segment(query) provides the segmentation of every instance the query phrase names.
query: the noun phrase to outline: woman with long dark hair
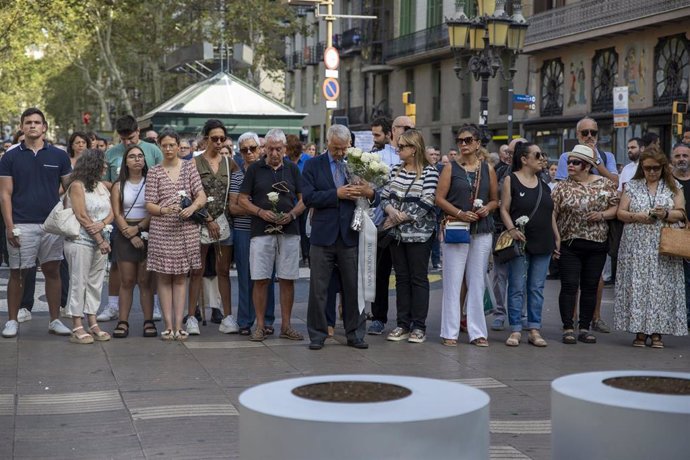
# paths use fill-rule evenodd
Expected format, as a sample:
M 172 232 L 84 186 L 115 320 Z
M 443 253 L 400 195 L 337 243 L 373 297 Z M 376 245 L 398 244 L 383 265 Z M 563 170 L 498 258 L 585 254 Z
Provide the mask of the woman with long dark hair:
M 81 227 L 79 237 L 65 239 L 64 252 L 68 262 L 70 277 L 67 311 L 73 319 L 73 327 L 70 342 L 81 344 L 89 344 L 98 341 L 109 341 L 111 336 L 97 325 L 96 314 L 100 305 L 102 286 L 106 270 L 107 255 L 110 251 L 108 227 L 113 218 L 108 189 L 100 182 L 106 166 L 104 153 L 96 150 L 88 150 L 78 159 L 70 178 L 70 184 L 67 191 L 67 207 L 71 207 Z M 89 334 L 84 328 L 82 320 L 85 313 L 87 317 Z
M 124 152 L 118 181 L 113 184 L 111 201 L 116 229 L 113 241 L 113 251 L 119 266 L 120 281 L 119 298 L 119 321 L 113 332 L 113 336 L 117 338 L 127 337 L 129 333 L 129 313 L 132 305 L 134 285 L 139 285 L 140 301 L 144 315 L 144 337 L 156 337 L 157 332 L 153 317 L 153 292 L 149 273 L 146 269 L 147 246 L 146 246 L 150 217 L 145 207 L 145 193 L 148 168 L 143 151 L 138 145 L 131 145 Z
M 91 141 L 89 137 L 84 133 L 79 131 L 75 131 L 69 138 L 67 145 L 67 152 L 70 158 L 73 169 L 77 161 L 86 150 L 91 149 Z

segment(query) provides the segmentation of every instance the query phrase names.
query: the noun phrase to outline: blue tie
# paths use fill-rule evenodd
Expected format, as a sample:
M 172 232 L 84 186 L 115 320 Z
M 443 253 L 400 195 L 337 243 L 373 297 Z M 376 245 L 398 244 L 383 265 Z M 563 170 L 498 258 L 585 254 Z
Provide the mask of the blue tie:
M 345 183 L 345 175 L 343 169 L 343 165 L 342 161 L 335 161 L 335 167 L 333 175 L 334 181 L 336 188 L 342 187 Z

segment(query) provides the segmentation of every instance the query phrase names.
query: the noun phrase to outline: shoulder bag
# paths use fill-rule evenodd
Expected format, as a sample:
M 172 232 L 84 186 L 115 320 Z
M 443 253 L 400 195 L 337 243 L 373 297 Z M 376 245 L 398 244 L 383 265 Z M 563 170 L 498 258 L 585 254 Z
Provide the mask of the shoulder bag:
M 462 221 L 454 217 L 446 215 L 442 222 L 442 227 L 443 241 L 447 244 L 469 244 L 471 240 L 470 232 L 471 228 L 471 223 Z M 477 171 L 478 176 L 476 182 L 476 187 L 473 196 L 470 201 L 474 203 L 478 196 L 480 186 L 482 163 L 480 162 Z
M 214 239 L 210 236 L 207 225 L 202 225 L 201 228 L 200 240 L 201 244 L 207 245 L 219 241 L 225 240 L 230 237 L 230 225 L 225 213 L 227 205 L 231 175 L 229 163 L 227 156 L 224 156 L 228 179 L 224 203 L 223 212 L 213 221 L 220 226 L 218 239 Z
M 377 226 L 378 230 L 378 246 L 382 248 L 386 248 L 396 239 L 395 237 L 394 230 L 398 225 L 385 229 L 382 228 L 386 218 L 385 211 L 381 207 L 383 215 L 380 222 Z M 410 183 L 402 198 L 404 200 L 411 188 L 414 183 L 414 180 L 410 182 Z M 399 209 L 402 210 L 402 203 Z
M 209 216 L 207 211 L 204 207 L 193 212 L 191 216 L 187 219 L 199 225 L 205 224 Z M 192 199 L 188 195 L 181 198 L 180 207 L 184 209 L 192 205 L 193 203 Z M 184 161 L 183 166 L 185 168 L 191 167 L 191 161 Z M 185 178 L 185 182 L 189 183 L 189 176 L 187 172 L 184 172 L 186 177 Z M 191 190 L 191 184 L 190 187 Z
M 517 257 L 525 255 L 522 242 L 514 240 L 510 234 L 509 229 L 501 233 L 498 237 L 493 253 L 496 262 L 501 263 L 505 263 Z M 528 217 L 531 220 L 539 206 L 542 198 L 543 189 L 543 185 L 539 179 L 538 184 L 539 189 L 538 194 L 538 198 L 534 208 Z
M 661 230 L 658 254 L 670 257 L 679 257 L 687 259 L 690 259 L 690 229 L 686 213 L 684 209 L 674 209 L 682 212 L 684 216 L 684 228 L 679 228 L 667 226 L 662 227 Z
M 43 227 L 45 232 L 69 238 L 77 238 L 80 233 L 81 224 L 77 220 L 72 208 L 65 208 L 64 203 L 72 184 L 71 182 L 67 189 L 53 208 L 44 222 Z

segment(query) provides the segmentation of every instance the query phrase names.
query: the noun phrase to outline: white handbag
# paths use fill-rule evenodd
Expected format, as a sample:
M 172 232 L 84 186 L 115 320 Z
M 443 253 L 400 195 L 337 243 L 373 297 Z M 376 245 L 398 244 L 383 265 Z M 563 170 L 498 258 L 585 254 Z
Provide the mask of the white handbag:
M 223 213 L 213 221 L 220 226 L 218 239 L 213 239 L 210 237 L 207 225 L 201 225 L 200 242 L 204 245 L 208 245 L 219 241 L 223 241 L 230 237 L 230 231 L 231 231 L 229 222 L 225 214 L 229 192 L 229 187 L 231 179 L 231 172 L 229 168 L 229 162 L 227 156 L 224 157 L 228 176 L 228 181 L 223 209 Z
M 43 225 L 43 228 L 45 232 L 69 238 L 77 238 L 79 235 L 81 226 L 74 214 L 73 209 L 64 207 L 64 201 L 71 186 L 71 183 L 66 192 L 60 198 L 46 219 Z

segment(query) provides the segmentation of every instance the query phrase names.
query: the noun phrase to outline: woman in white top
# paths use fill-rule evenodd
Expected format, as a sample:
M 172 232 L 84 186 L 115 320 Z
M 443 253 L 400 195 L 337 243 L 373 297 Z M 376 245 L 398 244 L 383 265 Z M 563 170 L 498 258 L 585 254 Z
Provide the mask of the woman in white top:
M 148 169 L 143 151 L 138 145 L 132 145 L 124 151 L 118 181 L 112 185 L 112 205 L 116 230 L 114 234 L 113 251 L 120 270 L 119 309 L 119 321 L 113 332 L 113 336 L 117 338 L 127 337 L 129 333 L 128 317 L 132 305 L 134 285 L 139 285 L 140 301 L 144 315 L 143 333 L 144 337 L 157 337 L 157 332 L 153 317 L 153 291 L 149 273 L 146 269 L 147 241 L 150 217 L 145 208 L 145 196 L 146 176 Z

